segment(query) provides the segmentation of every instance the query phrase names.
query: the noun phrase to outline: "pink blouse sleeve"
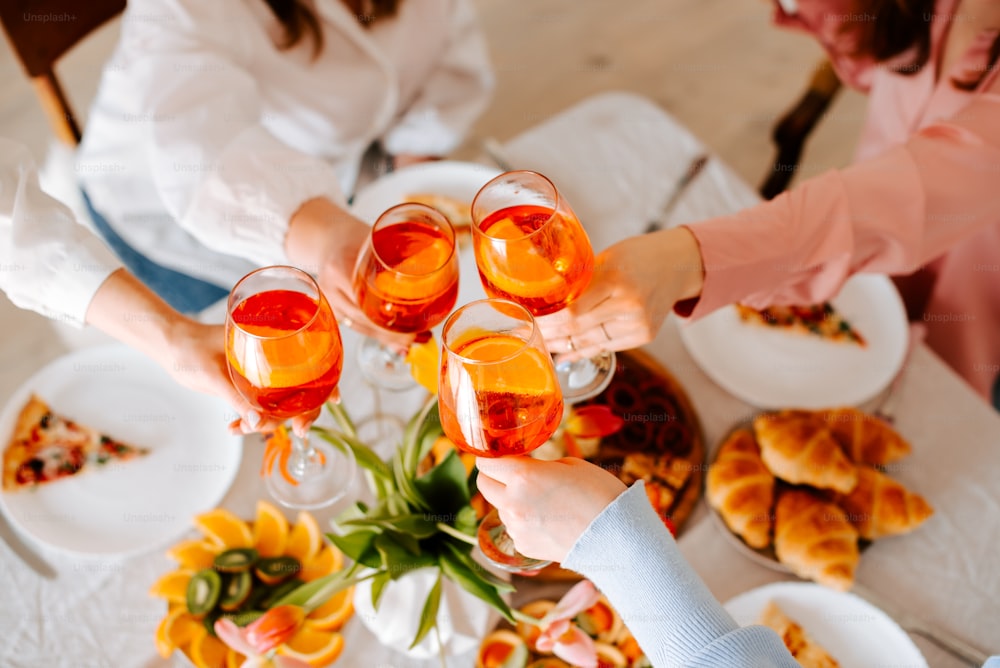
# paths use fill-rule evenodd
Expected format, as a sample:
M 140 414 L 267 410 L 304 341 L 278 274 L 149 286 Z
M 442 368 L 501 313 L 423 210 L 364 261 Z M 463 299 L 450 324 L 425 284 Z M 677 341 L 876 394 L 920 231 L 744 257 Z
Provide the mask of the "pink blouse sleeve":
M 947 251 L 955 243 L 981 227 L 1000 222 L 1000 76 L 954 117 L 927 126 L 903 145 L 842 170 L 827 172 L 769 201 L 741 212 L 688 226 L 700 245 L 705 269 L 705 281 L 700 299 L 677 305 L 678 313 L 698 317 L 737 300 L 758 308 L 779 303 L 813 303 L 831 298 L 850 275 L 857 272 L 906 274 Z

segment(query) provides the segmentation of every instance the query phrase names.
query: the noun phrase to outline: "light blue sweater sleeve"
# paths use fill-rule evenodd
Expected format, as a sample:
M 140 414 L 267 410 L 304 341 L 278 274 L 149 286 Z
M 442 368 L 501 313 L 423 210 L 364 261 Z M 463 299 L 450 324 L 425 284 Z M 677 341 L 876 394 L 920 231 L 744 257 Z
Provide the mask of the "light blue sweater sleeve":
M 652 508 L 640 480 L 603 510 L 579 538 L 562 565 L 587 577 L 606 595 L 638 642 L 655 668 L 716 668 L 720 667 L 799 668 L 776 633 L 763 626 L 739 627 L 713 596 L 679 551 L 674 540 Z

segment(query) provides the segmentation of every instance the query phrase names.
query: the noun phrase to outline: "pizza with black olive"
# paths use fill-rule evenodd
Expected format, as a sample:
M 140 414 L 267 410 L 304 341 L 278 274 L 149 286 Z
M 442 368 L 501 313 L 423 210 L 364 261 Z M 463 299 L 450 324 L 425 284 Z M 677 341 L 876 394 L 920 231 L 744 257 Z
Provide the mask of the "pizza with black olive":
M 772 306 L 759 310 L 740 304 L 735 305 L 742 321 L 756 325 L 767 326 L 804 334 L 814 335 L 829 341 L 855 344 L 865 348 L 865 339 L 828 301 L 817 304 L 809 305 Z
M 3 454 L 3 472 L 2 487 L 4 491 L 15 491 L 79 474 L 85 469 L 98 467 L 112 461 L 123 461 L 147 454 L 150 450 L 123 443 L 91 427 L 81 424 L 55 412 L 39 397 L 32 395 L 18 417 L 13 435 Z

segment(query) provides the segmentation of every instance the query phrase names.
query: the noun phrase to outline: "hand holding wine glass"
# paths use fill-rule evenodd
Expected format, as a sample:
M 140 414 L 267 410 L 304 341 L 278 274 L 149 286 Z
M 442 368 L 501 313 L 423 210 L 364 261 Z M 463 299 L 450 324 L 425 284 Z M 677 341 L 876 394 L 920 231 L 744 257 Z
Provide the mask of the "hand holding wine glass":
M 316 411 L 333 394 L 342 373 L 343 347 L 334 313 L 315 280 L 308 274 L 294 267 L 274 266 L 259 269 L 242 278 L 232 290 L 228 301 L 226 331 L 226 357 L 233 383 L 242 396 L 257 409 L 265 420 L 286 420 Z M 355 465 L 352 453 L 342 452 L 322 443 L 312 444 L 307 437 L 293 439 L 288 447 L 279 451 L 269 450 L 265 465 L 265 480 L 270 493 L 280 503 L 292 508 L 313 509 L 331 504 L 345 494 L 354 475 Z
M 573 211 L 552 182 L 542 175 L 531 171 L 514 171 L 498 175 L 479 190 L 472 205 L 474 251 L 483 287 L 489 296 L 511 300 L 524 306 L 533 316 L 544 316 L 561 311 L 574 302 L 589 285 L 594 271 L 594 254 L 587 235 Z M 600 393 L 609 383 L 614 372 L 615 356 L 608 352 L 590 358 L 568 362 L 557 367 L 564 397 L 569 402 L 581 401 Z
M 369 239 L 359 256 L 354 278 L 354 292 L 361 310 L 374 324 L 393 332 L 424 336 L 444 319 L 457 301 L 459 272 L 455 232 L 449 221 L 438 211 L 424 204 L 404 203 L 386 210 L 372 226 Z M 397 348 L 389 347 L 372 338 L 365 338 L 359 351 L 359 359 L 364 376 L 376 386 L 387 389 L 405 389 L 415 386 L 404 354 Z
M 444 433 L 459 449 L 483 457 L 500 457 L 527 454 L 547 441 L 557 429 L 563 417 L 563 400 L 554 368 L 533 317 L 524 307 L 505 300 L 487 299 L 469 303 L 451 315 L 444 324 L 442 361 L 439 384 L 439 410 Z M 547 561 L 528 558 L 517 552 L 494 509 L 480 522 L 479 543 L 484 554 L 499 567 L 515 572 L 533 571 L 548 565 Z

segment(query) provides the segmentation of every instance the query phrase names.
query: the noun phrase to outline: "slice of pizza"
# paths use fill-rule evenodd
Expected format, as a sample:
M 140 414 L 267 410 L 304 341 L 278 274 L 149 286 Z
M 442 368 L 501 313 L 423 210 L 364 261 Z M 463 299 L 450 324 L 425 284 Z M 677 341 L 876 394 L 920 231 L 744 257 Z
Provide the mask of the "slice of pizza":
M 436 209 L 443 213 L 458 233 L 471 230 L 472 222 L 471 203 L 452 197 L 430 193 L 413 193 L 405 196 L 405 201 L 423 204 Z
M 819 304 L 800 306 L 772 306 L 759 310 L 740 304 L 735 305 L 743 322 L 765 326 L 780 328 L 799 333 L 814 335 L 829 341 L 855 344 L 865 348 L 866 342 L 859 332 L 827 301 Z
M 85 469 L 99 467 L 111 461 L 123 461 L 147 454 L 149 450 L 121 442 L 93 428 L 83 425 L 55 412 L 39 397 L 32 395 L 18 417 L 13 435 L 4 452 L 2 487 L 4 491 L 13 491 L 50 482 L 78 474 Z
M 772 629 L 778 634 L 793 657 L 804 668 L 838 668 L 840 664 L 802 628 L 799 624 L 785 614 L 774 601 L 770 601 L 761 614 L 760 623 Z

